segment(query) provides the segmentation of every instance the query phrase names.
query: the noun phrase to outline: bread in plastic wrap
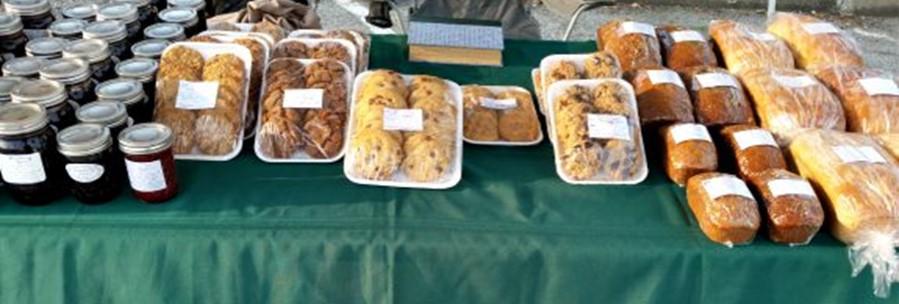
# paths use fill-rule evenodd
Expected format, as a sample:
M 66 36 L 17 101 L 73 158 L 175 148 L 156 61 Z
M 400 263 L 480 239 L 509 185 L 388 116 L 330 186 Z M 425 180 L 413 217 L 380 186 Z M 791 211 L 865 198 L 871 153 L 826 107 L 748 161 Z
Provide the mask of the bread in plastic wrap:
M 764 204 L 764 214 L 769 237 L 773 242 L 795 245 L 803 245 L 808 243 L 819 230 L 824 221 L 824 212 L 815 192 L 807 180 L 796 174 L 783 169 L 771 169 L 754 176 L 749 181 L 751 186 L 761 198 Z
M 635 22 L 615 20 L 606 23 L 597 30 L 597 49 L 609 52 L 615 55 L 618 59 L 623 71 L 628 72 L 632 70 L 662 66 L 662 60 L 659 43 L 654 30 L 651 25 Z M 642 34 L 639 30 L 643 30 Z
M 699 66 L 717 67 L 718 63 L 716 57 L 708 41 L 699 32 L 688 30 L 684 27 L 673 25 L 667 25 L 665 26 L 657 27 L 657 32 L 662 49 L 665 64 L 668 68 L 679 71 L 685 68 Z
M 756 201 L 744 182 L 735 176 L 723 173 L 710 172 L 697 175 L 692 177 L 688 180 L 686 189 L 688 204 L 701 229 L 710 240 L 729 246 L 751 243 L 760 225 L 760 217 Z
M 712 20 L 709 25 L 709 36 L 719 51 L 727 68 L 732 74 L 739 75 L 744 71 L 755 68 L 795 68 L 793 55 L 786 43 L 770 34 L 753 32 L 750 28 L 743 24 L 730 20 Z
M 739 76 L 751 97 L 762 127 L 771 131 L 776 137 L 779 143 L 784 146 L 799 132 L 803 129 L 822 129 L 845 130 L 845 119 L 842 106 L 836 96 L 810 74 L 801 70 L 773 68 L 775 69 L 755 69 L 747 71 Z
M 753 125 L 734 125 L 723 128 L 721 131 L 722 138 L 726 141 L 731 153 L 727 154 L 732 156 L 736 165 L 739 176 L 745 179 L 749 179 L 768 170 L 777 169 L 786 169 L 786 162 L 783 154 L 772 134 L 768 131 Z
M 899 133 L 891 133 L 889 134 L 883 134 L 877 135 L 877 139 L 881 146 L 886 150 L 899 162 Z
M 808 15 L 781 12 L 775 14 L 768 26 L 768 32 L 784 40 L 793 52 L 797 67 L 810 71 L 813 71 L 821 67 L 831 65 L 864 67 L 864 61 L 859 47 L 849 35 L 832 24 Z
M 638 70 L 633 73 L 630 82 L 634 88 L 638 104 L 640 120 L 644 125 L 663 124 L 682 122 L 694 122 L 693 109 L 689 95 L 682 81 L 675 72 L 667 69 L 656 68 L 652 69 Z M 674 82 L 659 82 L 653 75 L 669 75 Z
M 681 70 L 681 75 L 691 94 L 696 121 L 707 126 L 716 126 L 738 124 L 755 124 L 755 120 L 752 106 L 745 94 L 742 86 L 738 80 L 725 69 L 714 67 L 691 67 Z
M 717 171 L 718 165 L 716 148 L 706 127 L 699 124 L 683 123 L 667 126 L 661 130 L 665 143 L 665 167 L 668 177 L 679 186 L 684 186 L 689 178 L 698 174 Z
M 846 115 L 847 131 L 872 134 L 891 133 L 899 133 L 899 91 L 896 79 L 887 72 L 860 67 L 842 66 L 831 66 L 816 70 L 815 74 L 822 83 L 838 96 L 841 101 Z

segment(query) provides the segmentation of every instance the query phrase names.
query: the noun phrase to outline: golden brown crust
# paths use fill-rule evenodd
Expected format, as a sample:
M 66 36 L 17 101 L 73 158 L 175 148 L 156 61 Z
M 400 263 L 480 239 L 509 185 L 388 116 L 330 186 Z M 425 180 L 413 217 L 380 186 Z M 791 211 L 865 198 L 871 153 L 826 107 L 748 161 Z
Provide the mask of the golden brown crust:
M 701 66 L 715 67 L 719 64 L 711 47 L 707 41 L 686 41 L 676 42 L 672 36 L 673 32 L 683 31 L 687 29 L 680 26 L 670 25 L 657 27 L 657 31 L 665 63 L 668 68 L 678 71 L 685 68 Z
M 754 33 L 745 25 L 729 20 L 715 20 L 710 23 L 709 32 L 710 37 L 719 50 L 728 69 L 733 75 L 739 75 L 744 71 L 756 68 L 794 68 L 794 58 L 789 48 L 782 40 L 762 34 Z
M 639 111 L 640 120 L 645 125 L 665 124 L 681 122 L 694 122 L 693 111 L 689 95 L 685 88 L 675 84 L 667 83 L 653 84 L 649 76 L 649 70 L 639 70 L 634 72 L 633 77 L 629 80 L 634 87 L 636 95 Z M 665 70 L 663 69 L 652 69 L 655 70 Z
M 662 64 L 659 41 L 655 36 L 650 36 L 632 33 L 630 34 L 620 35 L 621 25 L 623 21 L 617 20 L 608 22 L 602 26 L 597 31 L 597 48 L 614 54 L 619 60 L 622 70 L 626 72 L 633 70 L 661 66 Z
M 716 171 L 718 167 L 717 154 L 714 142 L 702 140 L 688 140 L 678 143 L 675 140 L 674 131 L 677 126 L 681 126 L 683 124 L 676 124 L 664 128 L 661 130 L 665 143 L 665 167 L 667 175 L 672 181 L 681 186 L 685 185 L 688 179 L 693 176 L 703 173 Z
M 755 124 L 754 114 L 750 103 L 737 79 L 724 69 L 711 67 L 690 67 L 682 70 L 681 77 L 685 83 L 686 87 L 690 89 L 696 121 L 707 126 L 715 126 L 739 124 Z M 722 74 L 731 77 L 736 87 L 728 86 L 702 87 L 695 76 L 710 73 Z
M 691 177 L 687 183 L 687 199 L 690 208 L 701 228 L 708 238 L 713 241 L 727 245 L 737 245 L 751 242 L 755 236 L 760 224 L 760 217 L 755 199 L 749 198 L 737 195 L 727 195 L 712 199 L 704 185 L 705 182 L 713 178 L 728 177 L 737 178 L 728 174 L 716 173 L 704 173 Z
M 814 75 L 839 98 L 845 111 L 848 131 L 853 132 L 873 134 L 892 133 L 899 133 L 899 96 L 885 94 L 869 95 L 859 81 L 866 78 L 883 78 L 897 80 L 885 72 L 861 67 L 834 66 L 826 68 L 820 68 Z
M 463 124 L 465 138 L 478 141 L 499 141 L 498 117 L 498 113 L 491 109 L 485 108 L 480 105 L 480 99 L 485 97 L 488 98 L 496 98 L 489 89 L 479 86 L 474 85 L 463 87 L 463 102 L 464 106 L 463 110 L 464 120 Z
M 769 236 L 773 242 L 792 244 L 806 244 L 811 240 L 823 224 L 824 214 L 821 204 L 815 195 L 790 194 L 775 196 L 770 187 L 772 181 L 789 180 L 800 182 L 808 182 L 798 175 L 782 169 L 772 169 L 755 176 L 749 180 L 751 187 L 761 196 L 765 206 L 766 225 Z
M 749 179 L 765 171 L 775 169 L 786 169 L 786 164 L 783 153 L 778 147 L 769 145 L 755 145 L 741 150 L 736 138 L 735 133 L 746 131 L 755 130 L 768 133 L 768 131 L 758 127 L 750 125 L 736 125 L 727 127 L 721 130 L 722 136 L 730 148 L 730 155 L 733 155 L 738 170 L 739 176 L 745 179 Z
M 540 135 L 540 130 L 539 121 L 531 97 L 529 93 L 515 90 L 509 90 L 499 94 L 498 98 L 502 99 L 513 98 L 517 101 L 517 107 L 512 109 L 504 110 L 499 110 L 498 127 L 500 137 L 504 140 L 514 142 L 529 142 L 538 139 Z

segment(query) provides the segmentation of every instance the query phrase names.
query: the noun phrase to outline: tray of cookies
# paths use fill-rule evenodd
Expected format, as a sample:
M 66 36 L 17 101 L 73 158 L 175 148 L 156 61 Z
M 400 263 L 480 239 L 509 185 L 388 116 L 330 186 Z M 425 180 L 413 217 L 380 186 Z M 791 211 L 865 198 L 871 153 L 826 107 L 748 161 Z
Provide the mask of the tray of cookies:
M 353 182 L 359 184 L 394 187 L 432 189 L 445 189 L 453 187 L 462 179 L 462 89 L 455 83 L 438 77 L 425 75 L 404 75 L 388 70 L 366 71 L 357 76 L 354 82 L 349 124 L 349 140 L 344 162 L 344 174 Z
M 272 50 L 272 59 L 281 58 L 310 59 L 333 59 L 342 62 L 351 68 L 354 74 L 358 74 L 357 63 L 357 50 L 354 43 L 344 39 L 326 38 L 285 38 L 277 43 Z
M 541 142 L 543 138 L 543 134 L 531 94 L 526 89 L 515 86 L 491 86 L 467 85 L 462 87 L 463 93 L 463 138 L 466 143 L 482 145 L 521 146 L 535 145 Z
M 635 94 L 629 83 L 619 79 L 594 79 L 592 80 L 567 80 L 554 83 L 548 90 L 547 101 L 549 106 L 550 136 L 555 138 L 553 144 L 557 173 L 566 183 L 579 185 L 616 184 L 630 185 L 642 182 L 649 175 Z
M 310 29 L 299 29 L 292 32 L 287 36 L 290 38 L 313 38 L 317 39 L 326 38 L 344 39 L 355 44 L 357 52 L 357 65 L 360 71 L 368 70 L 371 41 L 369 36 L 358 31 L 345 29 L 326 30 Z
M 601 51 L 599 52 L 584 54 L 559 54 L 547 56 L 541 60 L 539 68 L 541 85 L 543 89 L 542 93 L 537 93 L 546 96 L 549 86 L 557 81 L 566 80 L 587 79 L 620 78 L 623 76 L 621 66 L 616 56 L 608 52 Z M 543 113 L 547 113 L 548 108 L 545 103 L 545 97 L 544 102 L 541 106 Z
M 338 161 L 345 152 L 347 114 L 350 95 L 349 86 L 354 76 L 346 64 L 332 59 L 312 60 L 308 59 L 279 58 L 270 62 L 265 74 L 264 91 L 257 124 L 254 150 L 257 157 L 266 162 L 277 163 L 326 163 Z
M 160 60 L 160 66 L 157 76 L 154 121 L 165 124 L 172 129 L 175 135 L 173 150 L 177 159 L 216 161 L 226 161 L 232 159 L 238 155 L 242 147 L 244 131 L 244 121 L 253 59 L 249 49 L 241 45 L 224 43 L 177 42 L 166 48 Z

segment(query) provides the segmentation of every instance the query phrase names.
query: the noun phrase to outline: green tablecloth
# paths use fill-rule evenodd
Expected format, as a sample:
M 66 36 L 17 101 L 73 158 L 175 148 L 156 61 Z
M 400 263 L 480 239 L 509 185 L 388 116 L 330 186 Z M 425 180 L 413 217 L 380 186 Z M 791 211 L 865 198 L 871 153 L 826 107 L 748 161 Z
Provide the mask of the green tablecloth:
M 462 303 L 645 303 L 649 302 L 738 303 L 897 303 L 896 291 L 888 301 L 873 298 L 869 271 L 851 279 L 846 248 L 822 231 L 809 246 L 792 248 L 771 243 L 762 233 L 752 245 L 730 249 L 707 241 L 687 208 L 683 191 L 667 181 L 658 164 L 653 164 L 649 178 L 638 186 L 570 186 L 556 176 L 548 142 L 536 147 L 516 148 L 465 146 L 463 181 L 448 191 L 407 190 L 353 185 L 343 177 L 342 164 L 264 164 L 248 149 L 231 163 L 180 162 L 178 168 L 184 191 L 174 200 L 164 205 L 144 205 L 126 196 L 103 206 L 83 206 L 70 198 L 39 209 L 16 205 L 0 190 L 0 303 Z M 372 67 L 388 67 L 407 73 L 429 73 L 449 78 L 459 83 L 504 84 L 531 87 L 529 72 L 546 54 L 591 51 L 593 43 L 508 41 L 504 68 L 465 67 L 407 63 L 403 37 L 374 37 L 372 51 Z M 660 151 L 650 148 L 649 154 L 657 159 Z

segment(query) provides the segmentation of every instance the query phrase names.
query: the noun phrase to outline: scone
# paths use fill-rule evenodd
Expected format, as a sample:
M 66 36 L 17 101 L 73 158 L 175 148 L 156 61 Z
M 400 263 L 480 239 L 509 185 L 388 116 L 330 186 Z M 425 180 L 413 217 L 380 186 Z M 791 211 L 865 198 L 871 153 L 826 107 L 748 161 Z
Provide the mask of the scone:
M 478 86 L 465 86 L 463 89 L 464 118 L 464 135 L 467 139 L 479 141 L 495 141 L 499 140 L 498 118 L 498 113 L 494 110 L 480 106 L 481 98 L 496 98 L 489 89 Z
M 506 141 L 521 142 L 534 141 L 539 137 L 540 133 L 539 121 L 529 93 L 513 90 L 509 90 L 500 94 L 497 98 L 502 99 L 514 98 L 517 102 L 518 107 L 510 109 L 498 111 L 498 131 L 501 138 Z

